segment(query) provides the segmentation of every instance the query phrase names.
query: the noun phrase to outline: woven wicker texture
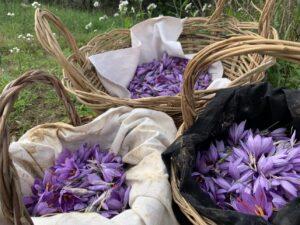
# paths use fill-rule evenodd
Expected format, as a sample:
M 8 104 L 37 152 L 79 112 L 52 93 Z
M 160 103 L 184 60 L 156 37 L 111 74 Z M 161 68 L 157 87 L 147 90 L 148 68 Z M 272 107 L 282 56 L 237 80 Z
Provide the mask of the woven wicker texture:
M 220 60 L 225 60 L 228 58 L 251 54 L 267 55 L 293 62 L 299 64 L 300 64 L 300 43 L 286 41 L 265 39 L 261 37 L 245 36 L 237 36 L 224 41 L 217 42 L 212 45 L 205 48 L 196 55 L 189 64 L 184 75 L 184 83 L 182 99 L 182 110 L 184 122 L 178 131 L 177 136 L 182 135 L 184 131 L 192 125 L 195 120 L 196 110 L 195 103 L 197 100 L 194 92 L 192 88 L 195 81 L 195 75 L 198 71 L 202 71 L 211 63 Z M 175 167 L 172 165 L 171 183 L 174 201 L 178 204 L 181 210 L 194 225 L 215 225 L 215 223 L 203 217 L 184 199 L 179 190 L 176 175 Z M 210 95 L 211 99 L 214 95 L 215 90 L 206 91 L 206 93 L 202 95 L 205 96 Z M 254 73 L 259 73 L 266 68 L 264 67 L 257 67 Z M 240 80 L 235 80 L 233 85 L 239 85 Z M 251 76 L 251 73 L 250 73 L 242 76 Z M 274 63 L 270 62 L 268 67 Z
M 88 56 L 107 51 L 130 47 L 131 45 L 129 29 L 119 29 L 96 36 L 84 46 L 79 49 L 73 36 L 63 24 L 61 20 L 50 12 L 45 10 L 37 9 L 35 16 L 35 29 L 38 40 L 46 51 L 54 57 L 62 67 L 64 76 L 63 83 L 67 90 L 77 96 L 79 101 L 98 112 L 102 112 L 109 108 L 124 105 L 134 107 L 140 107 L 149 108 L 166 112 L 175 119 L 178 124 L 182 123 L 181 110 L 180 95 L 174 96 L 152 97 L 136 99 L 125 99 L 110 96 L 102 85 L 94 68 L 88 59 Z M 234 18 L 230 17 L 223 18 L 221 15 L 225 6 L 226 0 L 218 0 L 215 11 L 211 17 L 207 18 L 195 17 L 197 18 L 187 18 L 184 23 L 184 27 L 183 32 L 179 39 L 185 53 L 195 53 L 202 49 L 208 45 L 235 35 L 251 35 L 255 36 L 259 33 L 266 37 L 278 39 L 277 31 L 270 27 L 270 22 L 274 8 L 274 0 L 267 0 L 261 15 L 259 23 L 255 22 L 240 22 Z M 232 80 L 239 78 L 257 66 L 261 66 L 270 61 L 270 57 L 251 55 L 228 58 L 222 62 L 225 69 L 225 76 Z M 58 42 L 54 36 L 51 28 L 50 23 L 56 27 L 64 36 L 73 51 L 72 55 L 68 57 L 64 55 Z M 264 78 L 264 73 L 256 73 L 249 77 L 240 79 L 239 84 L 259 81 Z M 198 91 L 194 94 L 198 96 L 203 96 L 206 91 Z M 196 108 L 201 108 L 203 105 L 196 102 Z
M 9 156 L 8 150 L 10 141 L 9 138 L 9 131 L 7 122 L 9 114 L 12 110 L 14 104 L 17 99 L 20 92 L 29 85 L 36 82 L 41 82 L 52 86 L 56 91 L 59 97 L 64 103 L 67 113 L 73 125 L 76 126 L 80 124 L 80 120 L 70 99 L 60 80 L 42 71 L 30 71 L 25 73 L 17 79 L 8 84 L 3 91 L 0 97 L 0 141 L 1 145 L 0 158 L 0 206 L 3 214 L 7 221 L 2 221 L 0 216 L 0 225 L 34 225 L 24 205 L 20 189 L 20 182 L 14 166 Z

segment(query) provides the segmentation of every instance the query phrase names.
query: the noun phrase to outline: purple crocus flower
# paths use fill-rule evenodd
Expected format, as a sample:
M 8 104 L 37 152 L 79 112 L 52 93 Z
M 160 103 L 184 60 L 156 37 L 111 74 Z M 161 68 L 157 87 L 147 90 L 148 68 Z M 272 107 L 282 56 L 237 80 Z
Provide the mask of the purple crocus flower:
M 258 187 L 256 192 L 252 195 L 244 192 L 242 193 L 240 198 L 238 198 L 232 202 L 232 207 L 236 210 L 243 213 L 248 214 L 250 214 L 260 216 L 266 219 L 267 220 L 272 214 L 272 203 L 267 200 L 267 197 L 262 187 Z
M 74 159 L 75 158 L 66 158 L 64 164 L 63 162 L 62 166 L 58 166 L 55 171 L 57 178 L 62 182 L 64 182 L 66 180 L 72 180 L 78 177 L 80 174 L 79 166 L 76 163 Z
M 133 99 L 145 97 L 168 96 L 173 96 L 180 93 L 182 87 L 184 71 L 188 63 L 187 59 L 176 57 L 171 57 L 166 53 L 164 53 L 161 59 L 152 61 L 148 63 L 141 64 L 137 68 L 134 76 L 128 87 L 128 91 L 129 90 Z M 212 76 L 208 73 L 199 74 L 197 81 L 195 85 L 195 90 L 204 90 L 209 86 L 212 81 Z
M 79 211 L 87 207 L 86 203 L 88 199 L 80 197 L 68 190 L 63 189 L 60 191 L 59 198 L 59 204 L 61 208 L 62 212 Z
M 259 135 L 254 135 L 256 136 L 250 135 L 249 136 L 245 144 L 242 144 L 242 145 L 248 153 L 253 154 L 256 160 L 257 159 L 263 154 L 270 152 L 273 148 L 273 142 L 271 137 L 263 137 Z
M 233 124 L 229 129 L 229 140 L 230 144 L 235 145 L 239 144 L 239 141 L 243 139 L 247 134 L 247 130 L 246 132 L 245 127 L 246 121 L 244 121 L 239 124 Z

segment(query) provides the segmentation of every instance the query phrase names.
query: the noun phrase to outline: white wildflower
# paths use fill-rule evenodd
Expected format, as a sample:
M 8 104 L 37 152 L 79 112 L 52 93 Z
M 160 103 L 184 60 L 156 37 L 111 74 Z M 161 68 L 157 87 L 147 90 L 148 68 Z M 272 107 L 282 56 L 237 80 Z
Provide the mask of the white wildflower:
M 54 37 L 56 37 L 56 33 L 52 32 L 54 33 L 52 33 Z
M 210 4 L 209 3 L 208 8 L 211 8 L 212 6 L 212 4 Z
M 185 7 L 185 11 L 188 13 L 191 9 L 192 7 L 192 3 L 187 4 Z
M 157 5 L 154 3 L 152 3 L 148 5 L 147 9 L 148 11 L 152 11 L 157 8 Z
M 101 4 L 97 1 L 95 1 L 93 5 L 95 8 L 99 7 L 100 5 Z
M 34 2 L 31 4 L 34 9 L 35 7 L 35 9 L 40 7 L 41 5 L 41 4 L 35 1 L 36 2 Z
M 16 15 L 14 13 L 10 12 L 9 13 L 8 11 L 7 16 L 14 17 Z
M 91 22 L 89 23 L 85 26 L 86 31 L 87 30 L 90 29 L 92 26 L 92 22 Z
M 20 51 L 21 50 L 17 47 L 14 47 L 8 51 L 11 51 L 9 52 L 13 54 L 14 53 L 19 53 Z
M 135 11 L 135 8 L 133 7 L 131 7 L 131 11 L 134 15 Z
M 114 17 L 118 17 L 119 15 L 119 13 L 115 13 L 114 16 Z
M 34 36 L 32 34 L 28 33 L 26 35 L 27 38 L 33 38 Z
M 99 21 L 102 21 L 108 19 L 108 17 L 109 16 L 105 15 L 101 17 L 99 17 Z
M 19 36 L 18 34 L 18 39 L 24 39 L 26 37 L 22 34 L 20 34 Z
M 207 7 L 207 4 L 205 3 L 202 8 L 202 12 L 206 11 Z
M 97 28 L 96 30 L 95 28 L 93 32 L 97 32 Z
M 119 10 L 121 14 L 125 14 L 126 13 L 128 8 L 127 8 L 129 3 L 128 2 L 127 0 L 123 1 L 125 0 L 121 0 L 119 6 Z

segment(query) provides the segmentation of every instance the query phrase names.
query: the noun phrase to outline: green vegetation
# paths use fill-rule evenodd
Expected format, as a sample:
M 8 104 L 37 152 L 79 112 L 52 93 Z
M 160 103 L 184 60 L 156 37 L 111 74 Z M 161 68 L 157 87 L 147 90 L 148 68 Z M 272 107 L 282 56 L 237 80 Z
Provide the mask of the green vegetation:
M 16 0 L 14 1 L 0 1 L 0 92 L 4 88 L 7 83 L 19 76 L 26 71 L 32 69 L 43 69 L 61 77 L 61 69 L 57 62 L 42 49 L 35 36 L 34 29 L 34 13 L 35 9 L 29 4 L 24 4 Z M 44 8 L 47 8 L 61 18 L 64 23 L 75 37 L 79 46 L 86 44 L 89 40 L 97 34 L 119 27 L 129 27 L 139 21 L 148 17 L 151 13 L 132 12 L 130 7 L 127 9 L 131 12 L 126 15 L 115 17 L 113 15 L 118 9 L 108 9 L 105 11 L 100 7 L 88 11 L 71 8 L 68 8 L 64 5 L 47 5 L 42 3 Z M 42 85 L 35 85 L 23 92 L 15 105 L 15 109 L 11 116 L 11 128 L 17 136 L 36 124 L 53 121 L 68 121 L 62 105 L 58 100 L 55 93 L 49 88 Z M 277 12 L 274 20 L 274 24 L 280 31 L 281 37 L 291 40 L 297 40 L 299 36 L 300 12 L 299 7 L 292 11 L 283 12 L 280 6 L 284 2 L 278 1 Z M 277 86 L 284 86 L 294 88 L 300 87 L 300 67 L 292 64 L 283 62 L 279 62 L 277 66 L 272 68 L 269 72 L 269 78 L 272 83 Z M 231 1 L 233 6 L 226 9 L 226 14 L 238 16 L 242 20 L 251 20 L 251 15 L 255 15 L 256 20 L 258 14 L 254 9 L 249 6 L 248 0 L 245 0 L 242 6 L 237 4 L 238 1 Z M 169 1 L 170 3 L 165 6 L 169 10 L 164 9 L 160 11 L 159 6 L 152 15 L 157 15 L 161 12 L 167 12 L 171 15 L 176 15 L 179 10 L 184 10 L 184 7 L 178 8 L 178 2 L 172 7 L 172 3 L 177 1 Z M 75 104 L 81 116 L 91 115 L 92 111 L 80 104 L 73 98 Z M 54 31 L 55 32 L 65 54 L 68 56 L 71 52 L 63 38 L 58 32 Z M 208 7 L 206 13 L 201 11 L 201 4 L 189 10 L 192 16 L 199 10 L 198 15 L 209 14 L 212 8 Z M 109 18 L 99 21 L 99 17 L 104 16 L 106 12 Z M 262 0 L 255 1 L 259 7 L 262 5 Z M 189 1 L 182 0 L 183 4 L 187 5 Z M 86 25 L 92 22 L 91 26 L 86 29 Z M 236 10 L 240 7 L 246 7 L 242 10 Z M 14 12 L 14 16 L 6 15 Z M 286 18 L 291 21 L 282 20 L 282 18 Z M 182 16 L 186 16 L 186 12 L 183 12 Z M 248 12 L 252 9 L 255 13 Z M 134 6 L 138 9 L 138 3 Z M 14 53 L 9 51 L 13 49 Z M 140 4 L 140 8 L 144 7 Z

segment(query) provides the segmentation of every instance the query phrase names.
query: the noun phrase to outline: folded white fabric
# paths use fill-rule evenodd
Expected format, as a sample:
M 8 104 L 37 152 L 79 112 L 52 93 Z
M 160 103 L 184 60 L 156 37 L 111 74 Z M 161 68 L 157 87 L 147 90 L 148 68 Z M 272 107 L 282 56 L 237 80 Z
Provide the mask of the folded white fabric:
M 172 199 L 170 185 L 168 181 L 168 175 L 164 164 L 161 158 L 161 153 L 174 141 L 176 133 L 176 128 L 171 118 L 164 113 L 146 109 L 132 109 L 128 107 L 121 107 L 109 110 L 95 119 L 91 122 L 85 125 L 77 127 L 62 123 L 45 124 L 35 127 L 28 131 L 16 142 L 11 143 L 9 150 L 11 158 L 17 170 L 21 185 L 23 195 L 29 195 L 31 192 L 30 188 L 35 178 L 43 176 L 43 171 L 54 164 L 54 160 L 64 148 L 75 149 L 83 143 L 98 144 L 104 149 L 108 149 L 113 152 L 122 156 L 125 163 L 129 164 L 129 168 L 126 172 L 126 183 L 131 186 L 129 201 L 129 209 L 110 219 L 108 219 L 96 213 L 82 213 L 78 212 L 68 213 L 63 213 L 48 217 L 36 217 L 32 218 L 35 225 L 56 225 L 60 224 L 69 225 L 155 225 L 174 225 L 178 224 L 174 216 L 171 205 Z
M 183 23 L 184 19 L 179 19 L 174 17 L 163 16 L 149 19 L 137 24 L 131 28 L 131 37 L 132 47 L 130 48 L 115 50 L 102 53 L 90 56 L 89 58 L 91 62 L 95 67 L 101 81 L 105 88 L 112 96 L 116 96 L 122 98 L 130 98 L 130 93 L 127 88 L 131 80 L 133 79 L 137 66 L 143 63 L 151 62 L 152 60 L 161 58 L 164 52 L 168 52 L 168 55 L 191 59 L 194 54 L 184 55 L 184 54 L 181 44 L 178 39 L 183 29 Z M 221 61 L 212 65 L 213 69 L 208 71 L 212 74 L 213 80 L 222 79 L 217 83 L 226 85 L 229 80 L 226 78 L 222 78 L 223 74 L 223 67 Z

